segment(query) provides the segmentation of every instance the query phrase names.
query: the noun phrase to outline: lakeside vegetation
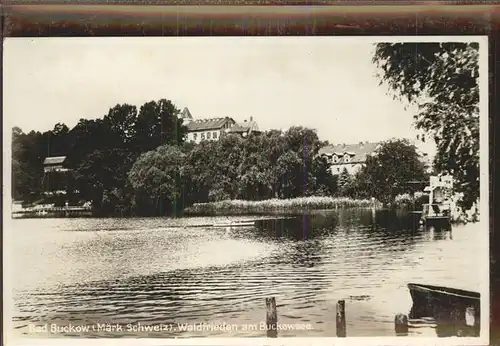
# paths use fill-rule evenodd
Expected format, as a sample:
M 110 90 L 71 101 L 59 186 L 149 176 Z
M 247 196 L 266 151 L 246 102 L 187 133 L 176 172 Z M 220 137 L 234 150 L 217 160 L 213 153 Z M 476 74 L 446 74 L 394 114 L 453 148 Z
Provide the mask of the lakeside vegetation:
M 258 201 L 234 200 L 227 200 L 215 202 L 203 203 L 196 203 L 185 209 L 184 214 L 187 215 L 242 215 L 246 214 L 250 215 L 254 214 L 284 214 L 301 212 L 309 210 L 321 210 L 350 207 L 366 208 L 370 207 L 375 208 L 379 208 L 383 205 L 375 200 L 359 199 L 355 199 L 347 197 L 325 197 L 312 196 L 310 197 L 303 197 L 288 199 L 273 199 Z
M 197 145 L 185 142 L 187 129 L 179 115 L 179 109 L 168 99 L 147 102 L 139 107 L 127 104 L 116 104 L 104 117 L 94 120 L 82 119 L 71 129 L 59 122 L 52 131 L 24 133 L 20 128 L 13 128 L 12 155 L 12 197 L 30 204 L 78 205 L 91 201 L 94 214 L 99 216 L 126 215 L 176 215 L 185 210 L 226 210 L 250 208 L 326 208 L 330 205 L 362 205 L 373 198 L 387 206 L 409 204 L 408 199 L 399 196 L 410 193 L 409 180 L 427 180 L 427 174 L 414 146 L 402 138 L 385 142 L 357 174 L 351 175 L 345 170 L 338 175 L 331 175 L 329 162 L 317 153 L 327 143 L 319 139 L 315 130 L 297 126 L 284 131 L 270 130 L 259 135 L 243 138 L 235 134 L 222 136 L 218 141 L 205 141 Z M 420 106 L 419 113 L 415 115 L 415 126 L 435 140 L 438 150 L 434 163 L 435 172 L 448 172 L 455 178 L 457 191 L 464 196 L 459 202 L 464 209 L 470 208 L 479 198 L 479 154 L 478 77 L 478 44 L 382 43 L 377 45 L 374 62 L 381 69 L 381 82 L 387 82 L 396 95 Z M 49 156 L 65 156 L 70 173 L 53 173 L 49 179 L 43 174 L 43 160 Z M 64 191 L 50 196 L 43 194 L 47 190 Z

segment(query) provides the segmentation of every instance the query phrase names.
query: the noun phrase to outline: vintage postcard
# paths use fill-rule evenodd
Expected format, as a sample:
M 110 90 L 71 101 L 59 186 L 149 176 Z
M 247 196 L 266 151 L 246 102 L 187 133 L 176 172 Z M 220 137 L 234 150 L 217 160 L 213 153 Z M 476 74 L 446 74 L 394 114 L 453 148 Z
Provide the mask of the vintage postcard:
M 488 44 L 487 37 L 350 37 L 153 37 L 5 38 L 3 55 L 4 173 L 4 269 L 5 333 L 7 344 L 64 344 L 77 342 L 105 344 L 113 340 L 131 338 L 146 344 L 202 344 L 344 344 L 488 344 L 489 333 L 488 112 Z

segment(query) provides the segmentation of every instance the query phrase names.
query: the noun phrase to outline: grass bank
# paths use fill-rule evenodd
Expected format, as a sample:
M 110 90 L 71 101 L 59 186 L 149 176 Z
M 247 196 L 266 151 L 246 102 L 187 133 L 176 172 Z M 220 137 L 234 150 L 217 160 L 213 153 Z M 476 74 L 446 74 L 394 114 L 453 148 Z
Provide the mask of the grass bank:
M 381 207 L 380 203 L 376 201 L 355 199 L 340 197 L 322 197 L 313 196 L 309 197 L 305 197 L 289 199 L 273 199 L 258 201 L 234 200 L 229 200 L 205 203 L 196 203 L 184 210 L 184 215 L 247 215 L 270 214 L 287 214 L 298 213 L 309 210 L 330 209 L 348 207 Z

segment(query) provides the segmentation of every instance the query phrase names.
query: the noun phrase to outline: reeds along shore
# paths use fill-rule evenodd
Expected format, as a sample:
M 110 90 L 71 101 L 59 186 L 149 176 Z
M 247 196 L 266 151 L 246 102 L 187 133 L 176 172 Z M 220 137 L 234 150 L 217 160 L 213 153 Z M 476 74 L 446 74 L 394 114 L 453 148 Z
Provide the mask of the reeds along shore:
M 204 203 L 196 203 L 184 210 L 184 214 L 189 215 L 231 215 L 254 214 L 264 214 L 277 213 L 282 214 L 298 212 L 306 210 L 311 210 L 330 209 L 348 207 L 377 208 L 383 207 L 378 201 L 363 199 L 355 199 L 344 197 L 319 197 L 313 196 L 311 197 L 304 197 L 289 199 L 273 199 L 258 201 L 232 200 Z

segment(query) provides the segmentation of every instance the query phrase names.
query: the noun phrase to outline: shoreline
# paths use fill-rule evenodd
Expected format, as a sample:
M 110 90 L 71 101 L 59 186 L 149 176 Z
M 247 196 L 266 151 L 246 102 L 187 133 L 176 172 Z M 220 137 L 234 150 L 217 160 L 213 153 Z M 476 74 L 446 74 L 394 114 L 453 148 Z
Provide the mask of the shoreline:
M 208 216 L 253 216 L 276 215 L 298 215 L 312 211 L 331 210 L 346 208 L 356 208 L 383 209 L 383 204 L 375 200 L 359 199 L 354 199 L 346 197 L 330 197 L 310 196 L 287 199 L 271 199 L 258 201 L 236 200 L 227 200 L 214 202 L 200 203 L 196 203 L 186 208 L 177 215 L 160 215 L 152 216 L 130 215 L 119 215 L 115 214 L 105 215 L 94 215 L 90 209 L 84 208 L 65 207 L 18 211 L 12 213 L 12 219 L 24 219 L 33 218 L 37 219 L 46 218 L 124 218 L 151 217 L 185 217 Z M 70 208 L 75 210 L 72 212 L 68 212 Z
M 278 214 L 282 215 L 302 213 L 317 210 L 332 210 L 340 208 L 364 208 L 381 209 L 382 205 L 379 201 L 360 199 L 354 199 L 343 197 L 325 197 L 311 196 L 309 197 L 303 197 L 288 199 L 272 199 L 257 201 L 235 200 L 227 200 L 214 202 L 200 203 L 196 203 L 184 210 L 183 215 L 188 216 L 218 216 L 269 215 Z

